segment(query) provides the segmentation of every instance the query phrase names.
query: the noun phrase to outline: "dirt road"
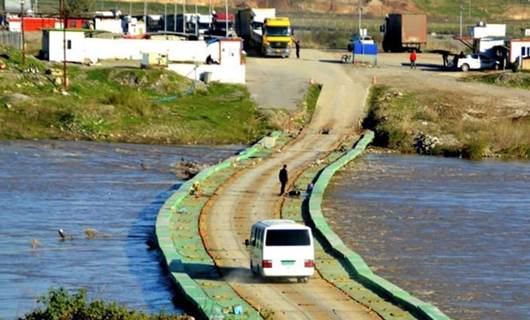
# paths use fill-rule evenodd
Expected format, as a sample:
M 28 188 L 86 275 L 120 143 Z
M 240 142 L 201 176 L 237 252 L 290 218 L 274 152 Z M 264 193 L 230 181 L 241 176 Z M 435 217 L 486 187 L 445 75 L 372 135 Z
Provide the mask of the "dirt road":
M 277 174 L 282 164 L 287 164 L 291 177 L 303 168 L 337 146 L 345 135 L 353 133 L 362 117 L 364 103 L 369 85 L 369 78 L 358 74 L 347 74 L 344 65 L 326 62 L 327 54 L 315 51 L 307 51 L 303 60 L 292 59 L 280 61 L 284 74 L 292 74 L 298 77 L 312 77 L 323 86 L 317 109 L 311 123 L 298 138 L 281 152 L 276 154 L 248 170 L 243 170 L 235 176 L 212 197 L 203 212 L 201 219 L 201 230 L 208 250 L 221 270 L 226 281 L 245 299 L 255 308 L 265 313 L 272 312 L 275 319 L 380 319 L 375 314 L 317 276 L 304 284 L 281 282 L 274 283 L 258 281 L 251 276 L 247 251 L 243 243 L 249 234 L 250 227 L 255 221 L 279 217 L 282 198 L 278 196 L 279 188 Z M 264 68 L 278 67 L 278 59 L 264 59 L 260 62 Z M 322 128 L 330 129 L 329 134 L 320 134 Z
M 481 71 L 464 73 L 459 71 L 448 71 L 441 69 L 441 55 L 423 53 L 418 55 L 418 70 L 410 70 L 407 65 L 408 53 L 396 54 L 383 53 L 378 56 L 378 67 L 373 69 L 373 74 L 377 76 L 378 83 L 386 84 L 396 88 L 416 90 L 427 94 L 438 93 L 442 95 L 460 97 L 468 103 L 480 108 L 490 108 L 495 109 L 502 114 L 507 114 L 521 112 L 530 112 L 530 90 L 504 87 L 475 82 L 458 81 L 467 76 L 475 74 L 481 75 L 486 73 Z

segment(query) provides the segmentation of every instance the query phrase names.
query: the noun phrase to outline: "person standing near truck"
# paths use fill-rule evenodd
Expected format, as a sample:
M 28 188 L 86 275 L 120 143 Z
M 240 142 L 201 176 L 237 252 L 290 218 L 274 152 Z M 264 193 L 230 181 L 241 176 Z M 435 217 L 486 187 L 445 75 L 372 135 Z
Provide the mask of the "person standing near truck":
M 410 55 L 409 57 L 410 63 L 410 68 L 412 69 L 416 69 L 416 61 L 417 59 L 416 50 L 413 50 Z
M 296 40 L 295 43 L 296 56 L 298 60 L 300 57 L 300 40 Z

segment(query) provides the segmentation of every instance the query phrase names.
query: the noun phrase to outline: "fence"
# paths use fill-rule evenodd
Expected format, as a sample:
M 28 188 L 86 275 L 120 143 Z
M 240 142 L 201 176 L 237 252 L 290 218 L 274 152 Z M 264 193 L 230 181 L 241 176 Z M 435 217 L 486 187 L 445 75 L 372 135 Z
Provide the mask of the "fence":
M 21 34 L 20 32 L 0 31 L 0 45 L 7 46 L 9 46 L 17 49 L 21 49 Z

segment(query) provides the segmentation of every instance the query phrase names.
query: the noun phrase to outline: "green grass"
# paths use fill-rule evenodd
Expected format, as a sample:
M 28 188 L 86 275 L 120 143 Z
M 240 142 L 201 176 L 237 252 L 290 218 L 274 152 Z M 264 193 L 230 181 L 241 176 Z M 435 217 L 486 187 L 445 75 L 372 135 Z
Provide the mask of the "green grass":
M 443 92 L 431 92 L 427 95 L 419 91 L 411 91 L 401 92 L 394 88 L 377 84 L 371 90 L 368 102 L 369 106 L 369 111 L 363 123 L 364 127 L 375 131 L 375 144 L 408 153 L 416 152 L 414 145 L 415 138 L 422 134 L 439 138 L 439 143 L 426 154 L 460 157 L 476 160 L 480 159 L 484 156 L 498 156 L 509 158 L 530 159 L 530 117 L 508 118 L 499 118 L 487 107 L 481 110 L 485 116 L 478 118 L 470 118 L 466 105 L 475 110 L 479 107 L 459 97 L 450 96 Z
M 8 70 L 0 72 L 0 90 L 3 94 L 0 101 L 0 139 L 55 139 L 142 143 L 197 144 L 247 143 L 257 139 L 269 130 L 269 123 L 261 115 L 244 86 L 215 83 L 195 86 L 191 81 L 172 72 L 159 69 L 148 69 L 117 67 L 112 68 L 72 66 L 68 67 L 70 85 L 67 96 L 62 95 L 52 76 L 46 74 L 47 69 L 54 67 L 28 56 L 26 67 L 33 66 L 39 73 L 21 72 L 20 57 L 17 51 L 0 48 L 1 59 L 7 62 Z
M 464 17 L 469 17 L 481 19 L 490 18 L 504 14 L 506 8 L 510 5 L 520 5 L 525 3 L 518 0 L 499 0 L 495 1 L 487 0 L 458 1 L 450 0 L 413 0 L 419 8 L 436 16 L 458 16 L 460 13 L 461 4 L 463 7 Z
M 316 108 L 318 99 L 322 88 L 322 84 L 311 84 L 308 89 L 306 93 L 304 98 L 306 109 L 307 115 L 308 113 L 309 118 L 311 118 Z

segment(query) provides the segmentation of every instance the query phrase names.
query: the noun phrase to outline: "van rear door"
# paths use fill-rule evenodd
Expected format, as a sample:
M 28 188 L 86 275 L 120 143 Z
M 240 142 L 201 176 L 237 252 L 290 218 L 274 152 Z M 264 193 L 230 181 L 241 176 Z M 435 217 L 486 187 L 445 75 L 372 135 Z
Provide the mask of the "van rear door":
M 309 229 L 267 229 L 265 240 L 265 244 L 263 247 L 263 260 L 271 261 L 272 265 L 268 270 L 264 270 L 264 274 L 270 276 L 301 276 L 312 275 L 313 271 L 313 266 L 314 252 L 311 234 Z

